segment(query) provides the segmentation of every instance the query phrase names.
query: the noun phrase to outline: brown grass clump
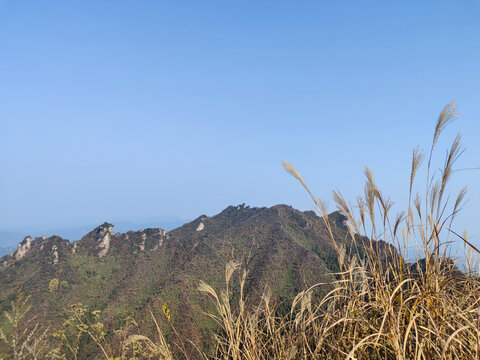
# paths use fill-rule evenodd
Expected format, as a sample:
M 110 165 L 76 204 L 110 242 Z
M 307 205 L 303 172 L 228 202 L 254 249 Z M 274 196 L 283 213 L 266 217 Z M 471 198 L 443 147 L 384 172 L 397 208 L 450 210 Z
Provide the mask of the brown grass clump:
M 238 310 L 233 313 L 228 284 L 232 274 L 239 264 L 228 263 L 226 275 L 226 290 L 219 294 L 207 284 L 201 283 L 199 290 L 209 295 L 216 305 L 217 314 L 212 316 L 224 330 L 217 338 L 217 359 L 480 359 L 480 283 L 477 273 L 472 270 L 472 251 L 479 252 L 464 236 L 460 236 L 452 228 L 453 220 L 462 206 L 467 189 L 462 189 L 452 203 L 447 195 L 447 185 L 454 171 L 455 163 L 463 151 L 458 134 L 448 151 L 441 171 L 431 175 L 432 156 L 442 131 L 456 116 L 455 102 L 445 107 L 438 118 L 428 159 L 426 185 L 423 197 L 413 192 L 416 175 L 424 159 L 424 154 L 417 149 L 413 151 L 409 191 L 409 209 L 394 216 L 391 215 L 392 202 L 382 194 L 375 183 L 372 172 L 366 167 L 365 174 L 367 179 L 363 196 L 359 197 L 355 206 L 348 204 L 339 192 L 334 192 L 333 197 L 339 210 L 347 217 L 351 240 L 366 256 L 361 258 L 353 252 L 349 253 L 333 237 L 326 208 L 321 200 L 315 198 L 293 165 L 284 162 L 285 169 L 300 181 L 310 195 L 324 220 L 337 253 L 341 272 L 337 274 L 333 290 L 319 301 L 312 303 L 312 293 L 320 284 L 300 293 L 293 302 L 290 315 L 277 318 L 268 293 L 264 293 L 263 302 L 252 310 L 247 310 L 243 293 L 246 272 L 242 277 Z M 466 272 L 461 272 L 446 255 L 449 241 L 452 235 L 464 243 L 468 253 Z M 418 250 L 417 261 L 412 264 L 405 262 L 412 248 Z M 379 247 L 380 239 L 394 246 Z

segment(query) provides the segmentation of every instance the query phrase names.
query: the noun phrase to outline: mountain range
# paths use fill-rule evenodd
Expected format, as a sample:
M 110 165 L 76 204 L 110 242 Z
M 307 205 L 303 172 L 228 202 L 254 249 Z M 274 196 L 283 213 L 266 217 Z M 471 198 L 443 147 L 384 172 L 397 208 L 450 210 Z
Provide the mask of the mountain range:
M 331 281 L 338 268 L 337 257 L 323 220 L 312 211 L 302 212 L 286 205 L 278 205 L 268 208 L 252 208 L 242 205 L 228 207 L 217 215 L 210 217 L 203 215 L 194 220 L 168 232 L 160 228 L 148 228 L 123 233 L 115 232 L 113 224 L 104 223 L 86 234 L 80 240 L 71 242 L 58 236 L 34 238 L 26 237 L 19 245 L 16 251 L 0 259 L 0 310 L 7 310 L 19 290 L 30 296 L 38 321 L 54 328 L 60 326 L 70 305 L 80 303 L 89 309 L 100 310 L 103 321 L 110 330 L 122 328 L 126 317 L 134 317 L 143 334 L 153 333 L 154 329 L 148 310 L 160 316 L 164 303 L 171 310 L 173 324 L 180 334 L 208 350 L 211 331 L 216 325 L 203 313 L 215 310 L 208 299 L 197 290 L 200 281 L 204 281 L 217 290 L 225 289 L 225 265 L 232 260 L 239 262 L 248 273 L 245 288 L 249 301 L 255 304 L 267 287 L 271 290 L 273 303 L 287 306 L 298 292 L 316 283 Z M 333 212 L 329 219 L 336 240 L 348 247 L 346 218 L 338 212 Z M 172 332 L 169 326 L 161 324 L 168 336 Z M 232 288 L 238 285 L 238 277 L 234 277 Z M 86 352 L 95 350 L 84 346 Z M 85 359 L 92 355 L 84 353 Z M 56 285 L 52 288 L 52 279 Z

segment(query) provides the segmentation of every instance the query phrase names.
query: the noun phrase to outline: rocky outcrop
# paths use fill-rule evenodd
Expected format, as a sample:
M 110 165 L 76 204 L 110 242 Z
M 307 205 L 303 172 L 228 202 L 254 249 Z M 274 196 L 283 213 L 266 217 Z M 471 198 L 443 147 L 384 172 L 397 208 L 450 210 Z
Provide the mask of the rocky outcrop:
M 98 227 L 95 231 L 96 231 L 97 243 L 97 249 L 99 250 L 97 254 L 100 258 L 108 254 L 110 247 L 111 240 L 115 233 L 114 234 L 114 229 L 113 225 L 106 223 L 104 223 L 104 224 Z
M 98 258 L 102 258 L 111 254 L 120 254 L 150 252 L 156 251 L 165 246 L 166 241 L 171 236 L 162 228 L 154 228 L 142 229 L 138 231 L 130 231 L 127 233 L 115 233 L 113 225 L 106 222 L 91 231 L 79 240 L 72 242 L 57 236 L 48 237 L 44 235 L 39 237 L 33 238 L 30 236 L 25 237 L 14 251 L 10 250 L 10 254 L 3 254 L 0 258 L 0 271 L 3 271 L 23 259 L 34 262 L 39 260 L 45 264 L 56 268 L 61 267 L 62 262 L 68 262 L 71 257 L 88 254 Z
M 164 241 L 168 239 L 168 235 L 165 230 L 166 229 L 159 228 L 158 231 L 158 241 L 151 250 L 153 251 L 156 250 L 164 244 Z
M 31 238 L 30 236 L 26 236 L 22 242 L 18 244 L 18 247 L 14 254 L 15 259 L 18 260 L 22 259 L 26 254 L 31 247 Z
M 53 257 L 54 257 L 53 262 L 54 265 L 58 263 L 59 256 L 58 253 L 58 249 L 57 245 L 53 245 L 52 249 L 52 253 Z
M 141 240 L 142 240 L 140 244 L 139 245 L 140 251 L 144 251 L 145 249 L 145 242 L 147 238 L 147 236 L 142 230 Z

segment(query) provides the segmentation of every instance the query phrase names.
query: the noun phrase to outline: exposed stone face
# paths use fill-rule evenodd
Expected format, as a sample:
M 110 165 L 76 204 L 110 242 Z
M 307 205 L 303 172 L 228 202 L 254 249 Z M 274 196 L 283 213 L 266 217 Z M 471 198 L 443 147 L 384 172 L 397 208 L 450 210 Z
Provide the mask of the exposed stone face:
M 140 251 L 144 251 L 145 249 L 145 242 L 147 238 L 146 234 L 144 233 L 143 232 L 141 237 L 142 241 L 139 245 Z
M 159 241 L 157 246 L 159 247 L 162 246 L 165 240 L 168 239 L 168 235 L 163 235 L 163 236 L 159 238 Z
M 100 258 L 108 254 L 108 250 L 109 252 L 111 238 L 109 233 L 108 232 L 98 244 L 97 246 L 100 250 L 101 249 L 98 255 Z
M 204 229 L 204 225 L 202 221 L 198 226 L 196 230 L 198 232 L 203 230 Z
M 159 228 L 158 231 L 158 243 L 156 243 L 154 247 L 150 250 L 152 251 L 156 250 L 163 245 L 164 242 L 167 238 L 168 240 L 168 233 L 167 235 L 165 229 Z
M 57 245 L 53 245 L 52 248 L 52 253 L 54 258 L 53 260 L 53 264 L 57 264 L 59 259 L 58 250 Z
M 30 249 L 31 245 L 31 238 L 32 237 L 28 236 L 24 238 L 24 239 L 18 246 L 17 251 L 16 249 L 15 256 L 16 260 L 19 260 L 23 258 L 26 254 L 29 249 Z
M 108 223 L 104 223 L 93 230 L 83 237 L 82 240 L 72 242 L 62 239 L 66 242 L 65 247 L 56 241 L 59 239 L 47 238 L 45 235 L 32 239 L 29 235 L 19 244 L 17 249 L 10 254 L 6 260 L 1 259 L 0 265 L 0 269 L 7 265 L 13 260 L 19 260 L 26 256 L 38 251 L 46 251 L 46 262 L 56 265 L 60 262 L 60 255 L 66 251 L 72 254 L 76 254 L 76 250 L 82 249 L 82 251 L 86 249 L 97 257 L 101 258 L 108 255 L 114 248 L 123 250 L 132 249 L 134 253 L 148 251 L 154 251 L 162 247 L 170 239 L 170 235 L 164 228 L 152 229 L 141 229 L 137 232 L 133 231 L 123 234 L 114 232 L 114 226 Z M 206 217 L 201 217 L 197 223 L 196 230 L 200 232 L 205 229 L 205 221 Z
M 113 225 L 108 225 L 110 226 L 100 226 L 97 231 L 98 240 L 97 241 L 97 248 L 100 249 L 98 255 L 100 258 L 108 254 L 110 246 L 111 238 L 114 234 Z

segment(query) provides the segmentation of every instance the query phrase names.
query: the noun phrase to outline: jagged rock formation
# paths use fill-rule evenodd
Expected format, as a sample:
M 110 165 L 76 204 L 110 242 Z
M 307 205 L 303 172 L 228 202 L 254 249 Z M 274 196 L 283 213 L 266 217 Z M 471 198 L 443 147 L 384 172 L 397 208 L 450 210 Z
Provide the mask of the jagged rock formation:
M 97 255 L 100 257 L 107 255 L 110 247 L 111 236 L 115 236 L 114 235 L 113 225 L 106 223 L 103 224 L 103 225 L 99 227 L 95 230 L 95 234 L 97 237 L 97 248 L 100 250 Z
M 28 236 L 24 238 L 24 240 L 20 243 L 19 243 L 18 247 L 14 254 L 14 257 L 18 260 L 22 259 L 26 254 L 29 249 L 30 249 L 31 245 L 31 238 L 32 237 Z

